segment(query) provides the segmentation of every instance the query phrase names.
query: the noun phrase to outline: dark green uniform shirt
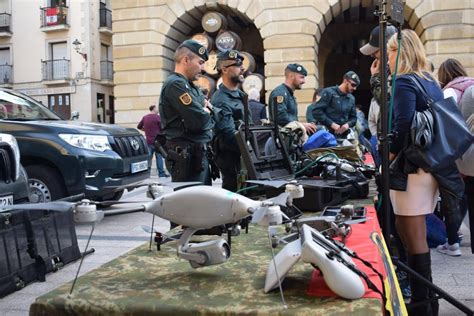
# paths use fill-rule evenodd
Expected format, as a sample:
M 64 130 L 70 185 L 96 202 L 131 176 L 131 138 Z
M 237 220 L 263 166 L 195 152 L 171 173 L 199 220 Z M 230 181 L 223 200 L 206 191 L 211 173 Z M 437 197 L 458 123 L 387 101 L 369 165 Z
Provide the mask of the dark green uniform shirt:
M 355 103 L 355 97 L 351 94 L 345 94 L 341 92 L 338 86 L 324 88 L 321 93 L 321 99 L 314 105 L 313 114 L 319 124 L 325 125 L 328 129 L 334 123 L 341 125 L 346 123 L 351 127 L 355 126 L 357 119 Z
M 306 121 L 309 123 L 317 123 L 317 121 L 313 114 L 313 110 L 315 106 L 315 103 L 312 103 L 308 105 L 306 111 Z
M 239 89 L 235 90 L 231 90 L 221 84 L 218 90 L 212 96 L 211 102 L 214 107 L 220 109 L 219 116 L 219 120 L 215 126 L 216 137 L 222 137 L 227 148 L 231 148 L 235 151 L 240 151 L 234 135 L 236 128 L 235 121 L 244 120 L 244 93 Z
M 161 118 L 162 130 L 167 140 L 181 142 L 188 142 L 205 144 L 211 141 L 213 133 L 214 122 L 210 115 L 204 109 L 204 96 L 199 88 L 181 74 L 173 73 L 167 79 L 164 83 L 161 91 L 159 105 L 159 110 Z
M 276 100 L 278 112 L 278 125 L 284 126 L 290 122 L 294 121 L 298 121 L 298 114 L 297 103 L 293 93 L 293 90 L 283 83 L 275 88 L 270 94 L 269 105 L 270 116 L 274 121 L 273 115 L 274 99 L 276 96 Z

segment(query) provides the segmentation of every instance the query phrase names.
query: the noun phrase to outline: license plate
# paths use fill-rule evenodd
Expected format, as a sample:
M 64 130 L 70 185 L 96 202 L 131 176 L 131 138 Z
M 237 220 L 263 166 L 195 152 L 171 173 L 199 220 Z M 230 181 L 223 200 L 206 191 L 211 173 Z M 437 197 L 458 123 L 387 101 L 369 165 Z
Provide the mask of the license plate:
M 143 161 L 139 162 L 133 163 L 131 165 L 131 173 L 135 173 L 149 169 L 148 168 L 148 161 Z
M 0 208 L 4 208 L 4 207 L 13 205 L 13 195 L 7 195 L 9 196 L 4 196 L 0 197 Z

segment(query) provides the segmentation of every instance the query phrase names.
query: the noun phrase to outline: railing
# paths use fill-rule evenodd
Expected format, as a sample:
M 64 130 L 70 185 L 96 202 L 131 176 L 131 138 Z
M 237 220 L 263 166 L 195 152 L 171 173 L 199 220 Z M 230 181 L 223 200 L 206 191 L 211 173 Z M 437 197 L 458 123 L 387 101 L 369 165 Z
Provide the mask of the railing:
M 112 61 L 104 60 L 100 62 L 101 64 L 101 80 L 113 80 L 113 63 Z
M 112 29 L 112 14 L 111 10 L 105 8 L 101 8 L 99 9 L 100 19 L 100 27 L 105 27 L 107 28 Z
M 12 83 L 12 79 L 11 81 L 12 75 L 12 65 L 10 65 L 6 63 L 7 64 L 1 65 L 0 66 L 0 84 L 5 84 Z
M 11 18 L 11 14 L 7 13 L 0 13 L 0 32 L 10 32 Z
M 54 26 L 61 25 L 67 25 L 68 6 L 56 6 L 54 7 L 47 7 L 41 8 L 42 13 L 41 14 L 41 26 L 44 27 Z
M 42 61 L 43 65 L 42 66 L 43 81 L 64 80 L 70 78 L 70 60 L 64 59 L 58 60 L 50 60 Z

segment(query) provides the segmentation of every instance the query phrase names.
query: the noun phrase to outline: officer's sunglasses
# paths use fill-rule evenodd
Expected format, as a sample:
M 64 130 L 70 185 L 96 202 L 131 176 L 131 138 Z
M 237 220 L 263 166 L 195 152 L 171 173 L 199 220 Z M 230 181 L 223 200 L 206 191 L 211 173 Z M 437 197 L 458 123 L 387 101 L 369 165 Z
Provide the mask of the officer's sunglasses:
M 350 85 L 355 88 L 358 86 L 357 84 L 351 81 L 349 81 Z
M 238 60 L 234 63 L 226 66 L 224 67 L 227 68 L 235 66 L 239 67 L 242 66 L 242 61 Z

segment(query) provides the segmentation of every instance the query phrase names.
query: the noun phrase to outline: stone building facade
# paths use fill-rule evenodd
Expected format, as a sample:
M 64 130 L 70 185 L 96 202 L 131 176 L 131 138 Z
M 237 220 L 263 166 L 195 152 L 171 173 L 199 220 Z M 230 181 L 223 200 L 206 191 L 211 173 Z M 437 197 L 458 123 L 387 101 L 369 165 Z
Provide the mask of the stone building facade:
M 304 115 L 306 106 L 310 103 L 314 88 L 339 84 L 345 71 L 352 69 L 359 73 L 363 82 L 355 98 L 366 107 L 370 97 L 369 82 L 371 58 L 359 54 L 358 48 L 367 42 L 371 30 L 379 21 L 374 14 L 378 0 L 133 0 L 113 0 L 112 4 L 113 16 L 114 94 L 116 98 L 116 122 L 127 125 L 135 125 L 151 103 L 156 105 L 163 82 L 173 69 L 173 52 L 178 44 L 201 30 L 201 17 L 210 10 L 218 11 L 230 18 L 229 25 L 242 39 L 244 49 L 254 54 L 259 65 L 258 70 L 265 78 L 265 100 L 273 88 L 284 80 L 283 71 L 287 63 L 297 62 L 303 64 L 309 71 L 304 89 L 296 91 L 300 116 Z M 456 58 L 464 64 L 470 75 L 474 75 L 474 0 L 406 0 L 404 12 L 406 28 L 414 29 L 422 39 L 430 59 L 437 68 L 442 61 L 450 57 Z

